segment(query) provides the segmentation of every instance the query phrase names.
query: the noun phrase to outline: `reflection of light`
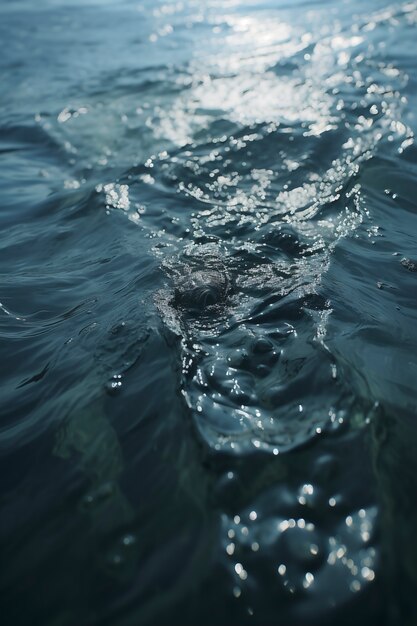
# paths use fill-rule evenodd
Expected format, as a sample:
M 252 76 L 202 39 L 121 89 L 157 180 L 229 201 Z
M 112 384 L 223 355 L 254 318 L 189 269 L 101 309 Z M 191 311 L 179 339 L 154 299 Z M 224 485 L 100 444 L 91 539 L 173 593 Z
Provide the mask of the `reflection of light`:
M 240 580 L 246 580 L 247 578 L 247 573 L 242 564 L 240 563 L 236 563 L 235 566 L 235 571 L 237 575 L 242 579 Z
M 290 122 L 315 122 L 315 134 L 320 134 L 331 127 L 329 119 L 329 112 L 331 101 L 321 89 L 317 91 L 312 89 L 310 83 L 300 84 L 299 79 L 288 77 L 284 80 L 278 77 L 271 71 L 264 71 L 261 76 L 256 72 L 245 73 L 240 70 L 238 76 L 222 76 L 214 78 L 204 85 L 196 87 L 194 91 L 194 98 L 200 102 L 200 107 L 211 110 L 224 110 L 231 119 L 243 123 L 283 121 Z M 241 68 L 237 67 L 228 69 L 235 71 Z
M 226 11 L 209 17 L 214 31 L 201 52 L 200 48 L 195 50 L 195 62 L 190 68 L 192 72 L 191 90 L 181 94 L 174 102 L 169 112 L 157 116 L 157 124 L 152 120 L 155 133 L 169 138 L 181 145 L 191 140 L 193 127 L 204 127 L 212 112 L 216 114 L 220 111 L 231 120 L 244 124 L 259 122 L 277 122 L 305 124 L 305 134 L 317 136 L 335 128 L 336 119 L 332 110 L 335 104 L 331 89 L 354 80 L 359 85 L 363 79 L 359 71 L 351 77 L 345 73 L 356 47 L 364 44 L 364 38 L 352 29 L 351 33 L 346 35 L 339 33 L 313 38 L 312 34 L 286 23 L 270 14 L 268 20 L 251 15 L 228 12 L 236 3 L 226 3 Z M 307 50 L 307 45 L 313 48 L 311 52 L 305 52 L 303 69 L 295 67 L 276 73 L 277 63 L 286 62 Z M 354 63 L 360 63 L 362 56 L 356 54 Z M 178 83 L 185 79 L 178 77 Z
M 235 544 L 233 543 L 231 543 L 227 545 L 226 550 L 227 554 L 230 556 L 234 554 L 235 548 Z
M 98 185 L 95 190 L 99 193 L 104 192 L 105 196 L 106 208 L 114 208 L 121 209 L 127 211 L 130 207 L 129 193 L 129 189 L 127 185 L 121 184 L 110 183 L 103 185 Z
M 222 25 L 228 27 L 229 34 L 224 37 L 214 36 L 213 45 L 218 49 L 221 41 L 221 54 L 214 54 L 209 61 L 205 57 L 205 71 L 202 77 L 196 63 L 196 76 L 200 73 L 200 82 L 196 81 L 192 96 L 196 111 L 200 109 L 218 111 L 225 111 L 230 118 L 241 123 L 266 122 L 285 120 L 291 122 L 315 122 L 318 134 L 329 126 L 331 99 L 327 97 L 316 71 L 305 81 L 291 72 L 284 77 L 276 74 L 274 67 L 278 61 L 292 58 L 296 53 L 305 49 L 311 42 L 311 34 L 298 32 L 281 20 L 270 18 L 266 21 L 252 16 L 233 14 L 219 17 Z
M 286 571 L 286 566 L 283 564 L 281 564 L 278 568 L 278 572 L 281 576 L 285 575 Z
M 289 25 L 283 22 L 274 21 L 273 29 L 269 21 L 260 20 L 254 17 L 234 15 L 226 17 L 225 22 L 232 28 L 233 33 L 226 38 L 226 42 L 230 45 L 236 45 L 246 50 L 248 45 L 252 46 L 256 42 L 257 49 L 263 45 L 276 45 L 283 42 L 289 42 L 292 34 L 292 30 Z
M 350 48 L 358 46 L 359 44 L 363 42 L 363 38 L 359 36 L 353 36 L 349 38 L 347 37 L 343 37 L 339 35 L 334 37 L 331 41 L 331 47 L 335 50 Z
M 363 578 L 369 581 L 370 581 L 374 580 L 375 576 L 375 572 L 371 569 L 365 566 L 361 570 L 361 574 Z

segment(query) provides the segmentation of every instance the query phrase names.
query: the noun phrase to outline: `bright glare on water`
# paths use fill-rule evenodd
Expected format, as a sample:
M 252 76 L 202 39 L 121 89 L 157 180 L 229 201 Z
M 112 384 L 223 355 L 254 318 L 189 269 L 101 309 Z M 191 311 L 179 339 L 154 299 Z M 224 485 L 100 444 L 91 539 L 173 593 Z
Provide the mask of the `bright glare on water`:
M 417 547 L 416 467 L 417 283 L 417 119 L 417 3 L 380 0 L 237 0 L 3 1 L 0 5 L 0 264 L 1 412 L 0 429 L 1 523 L 0 613 L 5 626 L 245 626 L 362 626 L 412 626 L 416 623 Z

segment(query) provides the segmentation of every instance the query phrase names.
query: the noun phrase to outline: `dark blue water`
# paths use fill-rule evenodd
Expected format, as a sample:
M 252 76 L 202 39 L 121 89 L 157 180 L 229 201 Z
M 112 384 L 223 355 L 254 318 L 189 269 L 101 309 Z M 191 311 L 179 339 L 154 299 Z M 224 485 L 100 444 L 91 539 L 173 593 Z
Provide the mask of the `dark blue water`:
M 365 625 L 412 626 L 417 623 L 416 391 L 417 355 L 417 154 L 415 142 L 417 101 L 416 3 L 368 0 L 264 2 L 238 0 L 39 2 L 2 0 L 0 7 L 0 318 L 1 354 L 0 485 L 0 610 L 4 626 L 268 625 L 287 626 Z

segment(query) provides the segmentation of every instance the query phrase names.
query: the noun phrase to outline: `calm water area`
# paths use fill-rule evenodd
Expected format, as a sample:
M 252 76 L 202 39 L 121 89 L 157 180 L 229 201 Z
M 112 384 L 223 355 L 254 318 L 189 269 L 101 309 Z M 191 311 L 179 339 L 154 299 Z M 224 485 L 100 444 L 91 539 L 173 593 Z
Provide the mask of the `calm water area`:
M 4 626 L 417 626 L 417 146 L 417 1 L 373 0 L 0 0 L 0 616 Z

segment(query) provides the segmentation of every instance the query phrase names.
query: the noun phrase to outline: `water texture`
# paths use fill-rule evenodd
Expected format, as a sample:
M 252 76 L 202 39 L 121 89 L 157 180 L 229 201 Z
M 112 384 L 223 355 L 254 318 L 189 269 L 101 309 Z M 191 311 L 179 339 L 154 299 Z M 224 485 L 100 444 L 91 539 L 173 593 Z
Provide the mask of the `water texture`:
M 416 2 L 237 0 L 41 2 L 0 2 L 0 335 L 1 339 L 0 444 L 0 609 L 5 626 L 265 625 L 320 626 L 346 625 L 411 626 L 417 623 L 416 447 L 417 298 Z

